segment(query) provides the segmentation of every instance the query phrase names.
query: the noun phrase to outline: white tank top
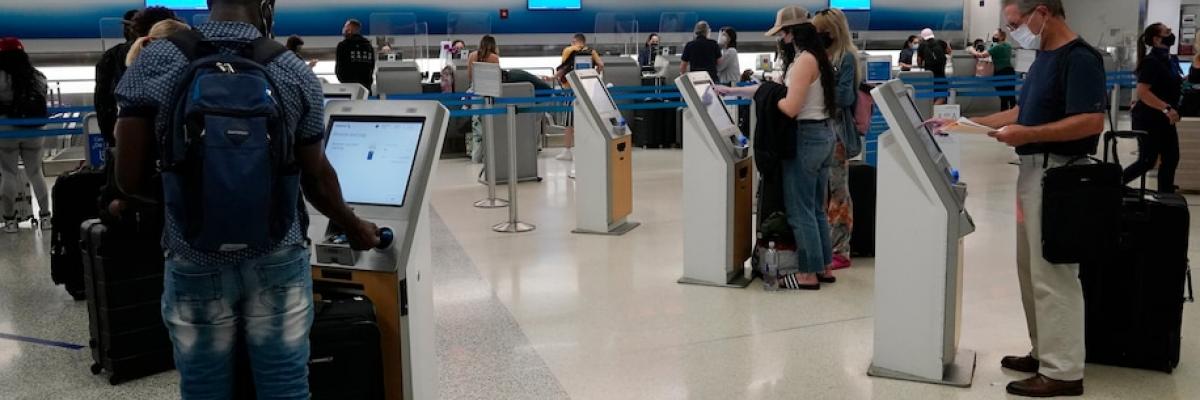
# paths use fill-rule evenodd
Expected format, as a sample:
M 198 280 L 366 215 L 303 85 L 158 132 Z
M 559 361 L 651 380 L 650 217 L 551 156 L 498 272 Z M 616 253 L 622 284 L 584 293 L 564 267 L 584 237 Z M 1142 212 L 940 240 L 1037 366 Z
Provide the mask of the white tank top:
M 825 98 L 822 81 L 819 72 L 817 77 L 811 84 L 807 93 L 803 108 L 797 116 L 796 120 L 822 120 L 830 118 L 825 107 Z M 791 86 L 790 75 L 796 65 L 794 62 L 791 67 L 785 72 L 784 78 L 785 86 Z M 804 51 L 799 54 L 804 54 Z M 798 53 L 797 58 L 800 58 Z

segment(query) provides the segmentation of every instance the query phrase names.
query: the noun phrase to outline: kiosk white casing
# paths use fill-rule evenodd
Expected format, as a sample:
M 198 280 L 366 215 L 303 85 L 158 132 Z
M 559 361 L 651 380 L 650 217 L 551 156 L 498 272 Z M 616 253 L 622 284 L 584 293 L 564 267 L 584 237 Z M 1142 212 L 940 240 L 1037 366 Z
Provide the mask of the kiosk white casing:
M 878 195 L 877 216 L 874 358 L 868 374 L 875 376 L 968 387 L 974 377 L 975 352 L 958 348 L 961 318 L 963 237 L 974 231 L 974 224 L 965 208 L 966 186 L 957 182 L 945 157 L 925 125 L 910 93 L 900 80 L 893 80 L 874 89 L 871 93 L 892 130 L 880 137 Z
M 747 287 L 751 281 L 745 276 L 745 262 L 750 258 L 753 244 L 753 182 L 755 177 L 753 160 L 748 147 L 741 144 L 742 133 L 721 98 L 712 88 L 715 84 L 707 72 L 694 72 L 679 76 L 675 82 L 689 107 L 684 114 L 684 164 L 684 271 L 679 283 L 729 287 Z
M 368 90 L 360 84 L 356 83 L 322 83 L 323 93 L 327 101 L 338 100 L 365 100 L 369 95 Z
M 573 233 L 620 235 L 629 232 L 641 223 L 627 221 L 632 211 L 632 135 L 598 72 L 591 69 L 576 69 L 567 76 L 575 95 L 574 108 L 575 143 L 574 157 L 576 169 L 575 192 L 577 227 Z
M 311 217 L 309 237 L 314 239 L 313 266 L 314 282 L 331 282 L 341 286 L 358 285 L 375 304 L 381 333 L 385 395 L 388 400 L 436 399 L 438 395 L 438 387 L 434 308 L 432 293 L 431 251 L 429 213 L 431 178 L 436 172 L 449 114 L 445 107 L 434 101 L 340 101 L 329 104 L 326 115 L 327 141 L 331 136 L 334 125 L 340 121 L 367 122 L 424 121 L 401 205 L 355 204 L 352 199 L 347 199 L 359 217 L 394 230 L 394 242 L 389 249 L 358 252 L 352 257 L 338 257 L 332 262 L 325 240 L 328 219 L 318 214 Z M 348 180 L 343 172 L 342 188 L 346 189 Z

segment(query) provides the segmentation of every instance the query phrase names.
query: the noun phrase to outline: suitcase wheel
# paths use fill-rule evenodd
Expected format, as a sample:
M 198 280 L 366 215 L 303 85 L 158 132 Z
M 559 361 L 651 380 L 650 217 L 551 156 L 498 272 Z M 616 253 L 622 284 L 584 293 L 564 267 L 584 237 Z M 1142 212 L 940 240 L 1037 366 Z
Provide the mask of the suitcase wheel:
M 88 298 L 87 297 L 85 292 L 71 292 L 70 294 L 74 301 L 84 301 Z
M 108 381 L 111 386 L 115 386 L 118 385 L 123 382 L 123 378 L 122 380 L 117 374 L 114 374 L 109 377 Z
M 90 370 L 93 375 L 97 375 L 99 374 L 103 371 L 103 367 L 99 364 L 95 363 L 91 365 Z

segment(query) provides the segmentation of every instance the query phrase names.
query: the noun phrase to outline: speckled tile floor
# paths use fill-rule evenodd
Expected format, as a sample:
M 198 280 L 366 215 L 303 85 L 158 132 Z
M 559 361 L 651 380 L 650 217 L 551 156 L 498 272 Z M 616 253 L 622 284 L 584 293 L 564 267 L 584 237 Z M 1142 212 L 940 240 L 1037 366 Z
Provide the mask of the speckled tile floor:
M 566 177 L 568 164 L 552 159 L 553 150 L 542 156 L 544 182 L 519 185 L 522 219 L 538 225 L 536 232 L 504 236 L 488 228 L 507 217 L 507 210 L 478 210 L 469 205 L 486 193 L 475 181 L 479 168 L 462 160 L 443 160 L 435 181 L 433 239 L 437 274 L 436 297 L 442 399 L 1003 399 L 1005 382 L 1021 376 L 998 368 L 1000 357 L 1028 350 L 1014 267 L 1013 205 L 1015 177 L 1011 151 L 986 140 L 968 139 L 963 141 L 963 177 L 971 186 L 968 207 L 979 229 L 967 238 L 962 347 L 978 351 L 978 365 L 973 387 L 963 389 L 870 378 L 865 373 L 872 357 L 874 261 L 866 258 L 839 274 L 839 282 L 815 293 L 770 293 L 756 285 L 744 290 L 676 285 L 682 269 L 682 152 L 671 150 L 635 151 L 635 219 L 645 224 L 621 238 L 569 235 L 574 225 L 573 181 Z M 0 236 L 0 332 L 79 344 L 86 343 L 86 311 L 49 282 L 44 237 L 27 232 Z M 90 357 L 84 352 L 0 339 L 0 399 L 174 399 L 177 376 L 169 372 L 113 388 L 87 372 Z M 1192 338 L 1200 329 L 1200 314 L 1194 304 L 1185 308 L 1182 363 L 1173 374 L 1088 365 L 1086 399 L 1200 399 L 1200 343 Z M 1200 229 L 1200 207 L 1193 207 L 1193 237 Z M 1200 242 L 1193 240 L 1190 256 L 1200 260 Z M 1189 200 L 1200 206 L 1200 196 Z

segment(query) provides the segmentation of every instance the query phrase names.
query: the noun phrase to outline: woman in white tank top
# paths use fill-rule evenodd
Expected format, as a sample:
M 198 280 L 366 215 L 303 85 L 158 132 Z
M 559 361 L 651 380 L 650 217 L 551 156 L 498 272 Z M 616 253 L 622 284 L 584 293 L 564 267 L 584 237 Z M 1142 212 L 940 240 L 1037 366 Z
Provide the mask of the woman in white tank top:
M 808 11 L 798 7 L 787 7 L 779 11 L 775 28 L 767 33 L 781 36 L 780 49 L 785 61 L 787 94 L 777 105 L 783 113 L 797 120 L 796 157 L 782 162 L 783 190 L 788 222 L 796 240 L 798 266 L 791 270 L 780 270 L 778 285 L 784 289 L 817 290 L 822 283 L 833 283 L 831 231 L 826 212 L 829 175 L 836 140 L 831 125 L 831 114 L 837 111 L 834 101 L 835 73 L 816 28 L 810 21 Z

